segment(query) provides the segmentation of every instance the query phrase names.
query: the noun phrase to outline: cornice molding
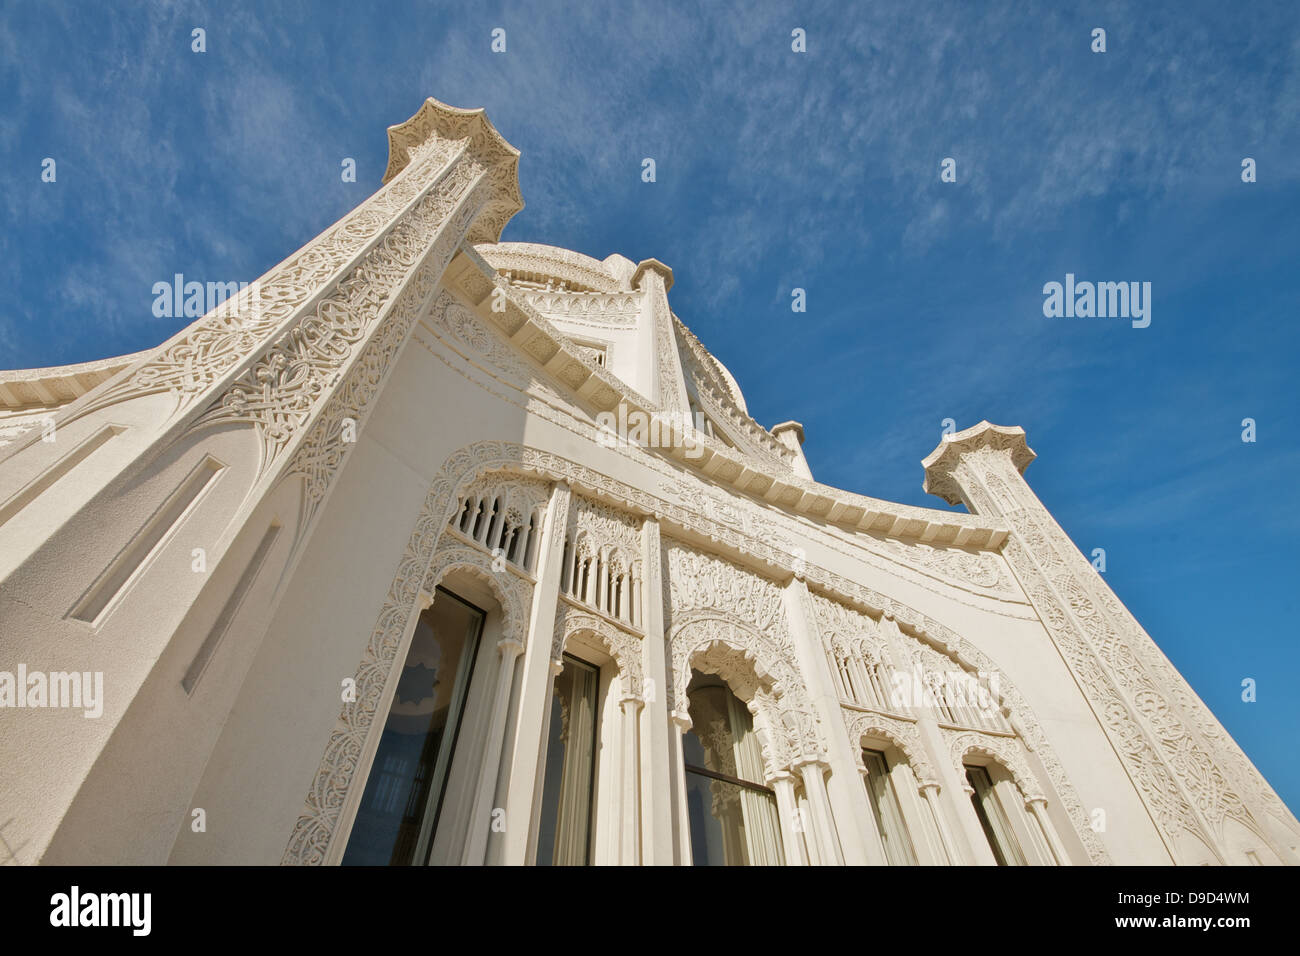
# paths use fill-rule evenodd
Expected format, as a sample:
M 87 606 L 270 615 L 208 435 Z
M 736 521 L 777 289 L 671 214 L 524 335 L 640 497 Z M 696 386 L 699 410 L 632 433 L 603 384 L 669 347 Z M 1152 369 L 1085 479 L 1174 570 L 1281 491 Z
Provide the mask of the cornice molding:
M 1008 534 L 1005 523 L 976 515 L 942 511 L 870 498 L 777 471 L 765 463 L 696 433 L 693 437 L 701 453 L 696 459 L 686 456 L 690 442 L 674 440 L 669 447 L 654 449 L 653 453 L 701 475 L 724 489 L 734 489 L 753 499 L 843 527 L 894 537 L 915 539 L 933 546 L 948 545 L 998 551 Z M 447 280 L 457 293 L 476 306 L 475 316 L 497 327 L 504 337 L 548 370 L 594 412 L 617 412 L 620 404 L 650 416 L 660 411 L 654 404 L 578 351 L 574 344 L 527 301 L 525 296 L 505 285 L 508 307 L 503 313 L 482 308 L 499 277 L 474 247 L 465 246 L 447 271 Z M 677 435 L 681 424 L 669 421 L 664 425 Z

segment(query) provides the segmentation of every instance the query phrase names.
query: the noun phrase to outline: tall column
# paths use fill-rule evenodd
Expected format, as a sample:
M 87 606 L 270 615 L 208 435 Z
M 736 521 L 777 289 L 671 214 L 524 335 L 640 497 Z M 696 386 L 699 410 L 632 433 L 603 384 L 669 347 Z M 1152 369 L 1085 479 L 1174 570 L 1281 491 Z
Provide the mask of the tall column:
M 666 646 L 663 591 L 665 587 L 658 520 L 651 517 L 644 520 L 642 528 L 642 551 L 643 585 L 635 596 L 639 600 L 638 625 L 643 627 L 642 660 L 645 678 L 643 720 L 642 770 L 643 848 L 645 862 L 652 865 L 665 865 L 681 862 L 676 832 L 686 827 L 685 808 L 677 799 L 680 762 L 675 762 L 673 737 L 680 739 L 668 710 L 668 650 Z
M 942 730 L 938 725 L 935 703 L 924 684 L 924 675 L 914 672 L 903 699 L 891 701 L 893 705 L 915 716 L 919 739 L 935 770 L 938 780 L 924 784 L 923 788 L 947 855 L 952 865 L 963 865 L 975 862 L 995 862 L 981 828 L 971 832 L 969 825 L 972 815 L 966 790 L 967 781 L 953 765 Z M 894 660 L 901 666 L 911 659 L 905 638 L 892 616 L 886 615 L 881 619 L 881 632 L 890 647 Z M 952 827 L 952 821 L 957 821 L 958 829 Z
M 971 864 L 992 865 L 996 862 L 970 800 L 971 789 L 965 778 L 952 763 L 942 732 L 929 708 L 916 707 L 918 730 L 930 753 L 935 756 L 934 762 L 940 788 L 934 793 L 927 792 L 927 797 L 932 799 L 939 824 L 955 821 L 957 830 L 947 827 L 941 829 L 945 839 L 957 837 L 948 848 L 955 853 L 954 863 L 960 865 Z
M 818 843 L 821 859 L 825 865 L 843 865 L 845 860 L 836 831 L 824 777 L 827 767 L 822 761 L 810 760 L 798 764 L 795 768 L 800 773 L 811 810 L 813 827 Z
M 946 865 L 949 861 L 937 835 L 929 807 L 920 791 L 920 786 L 909 764 L 901 762 L 889 770 L 890 782 L 898 798 L 904 819 L 919 865 Z
M 641 757 L 639 743 L 640 711 L 644 701 L 628 692 L 621 700 L 623 723 L 623 802 L 620 823 L 620 863 L 624 865 L 639 865 L 642 861 L 641 781 Z
M 782 826 L 786 865 L 810 865 L 804 841 L 804 827 L 800 821 L 799 809 L 795 793 L 793 777 L 787 772 L 781 772 L 769 781 L 774 791 Z
M 491 716 L 470 815 L 470 829 L 465 842 L 462 863 L 468 865 L 484 864 L 490 830 L 492 805 L 501 768 L 501 760 L 516 659 L 523 650 L 523 645 L 515 637 L 507 637 L 498 643 L 499 660 L 493 695 Z
M 52 415 L 55 436 L 91 435 L 127 417 L 131 424 L 96 451 L 96 465 L 67 496 L 36 496 L 24 508 L 30 525 L 49 527 L 48 535 L 15 539 L 0 527 L 0 620 L 23 622 L 7 629 L 9 658 L 60 670 L 101 671 L 112 692 L 95 727 L 55 728 L 58 715 L 39 715 L 48 747 L 32 748 L 22 727 L 0 736 L 0 760 L 11 782 L 0 796 L 0 819 L 14 819 L 7 836 L 26 845 L 28 861 L 58 851 L 56 831 L 67 833 L 66 851 L 84 858 L 78 833 L 100 832 L 104 859 L 140 859 L 142 849 L 162 860 L 175 838 L 175 824 L 159 824 L 192 795 L 241 683 L 235 679 L 217 697 L 180 699 L 169 681 L 150 680 L 190 609 L 224 605 L 242 532 L 259 535 L 274 516 L 284 522 L 286 549 L 267 572 L 287 581 L 420 316 L 434 302 L 446 267 L 464 241 L 495 241 L 509 216 L 520 208 L 514 151 L 479 111 L 456 110 L 430 99 L 412 119 L 390 131 L 390 163 L 383 187 L 348 215 L 253 283 L 100 386 Z M 138 739 L 173 739 L 178 726 L 194 727 L 166 777 L 144 794 L 127 783 L 147 770 L 148 753 L 115 757 L 114 773 L 89 774 L 131 705 Z M 39 428 L 0 451 L 0 502 L 52 472 L 69 450 L 66 440 L 44 442 Z M 224 644 L 223 665 L 230 673 L 247 673 L 265 633 Z M 317 823 L 296 834 L 304 858 L 316 858 L 330 838 L 332 808 L 324 807 Z M 176 554 L 201 542 L 207 573 L 173 574 Z M 166 536 L 167 527 L 142 531 L 142 520 L 152 513 L 185 533 Z M 221 473 L 211 494 L 191 479 Z M 296 507 L 285 507 L 284 487 L 297 492 Z M 160 551 L 150 547 L 150 535 L 162 531 Z
M 1296 860 L 1292 850 L 1300 825 L 1223 728 L 1053 518 L 1021 476 L 1036 454 L 1028 448 L 1023 429 L 984 423 L 948 436 L 924 461 L 926 490 L 953 504 L 962 503 L 972 512 L 1001 518 L 1011 530 L 1002 552 L 1108 738 L 1175 861 L 1193 861 L 1178 849 L 1201 841 L 1226 863 L 1228 850 L 1217 837 L 1224 819 L 1261 833 L 1281 859 Z M 1186 768 L 1215 767 L 1214 779 Z M 1188 831 L 1196 840 L 1179 840 Z
M 552 648 L 566 533 L 569 525 L 571 494 L 568 484 L 560 482 L 553 489 L 542 534 L 534 599 L 523 663 L 522 679 L 505 809 L 506 827 L 502 861 L 513 866 L 531 863 L 537 825 L 535 807 L 540 798 L 540 784 L 549 725 L 553 689 Z
M 870 865 L 887 865 L 888 860 L 883 851 L 883 839 L 880 833 L 875 816 L 868 803 L 866 816 L 859 821 L 859 827 L 865 847 L 870 851 L 868 855 Z M 870 771 L 864 766 L 858 766 L 857 771 L 858 782 L 865 797 L 867 793 L 866 789 L 870 784 Z
M 945 811 L 939 797 L 940 785 L 933 781 L 928 781 L 922 785 L 922 791 L 941 845 L 944 858 L 936 862 L 957 865 L 961 863 L 961 857 L 949 825 Z
M 691 729 L 692 723 L 688 714 L 680 711 L 674 711 L 671 717 L 676 733 L 672 734 L 674 751 L 672 773 L 674 800 L 676 811 L 676 840 L 677 862 L 681 865 L 692 865 L 693 859 L 685 778 L 683 737 Z
M 1069 856 L 1047 812 L 1046 801 L 1043 797 L 1037 796 L 1026 801 L 1032 815 L 1039 825 L 1057 865 L 1069 865 Z
M 667 296 L 673 282 L 672 270 L 658 260 L 648 259 L 638 264 L 631 280 L 632 287 L 644 292 L 640 327 L 648 333 L 651 348 L 642 354 L 655 356 L 656 366 L 654 370 L 655 396 L 661 409 L 681 422 L 681 415 L 689 414 L 689 403 Z
M 842 861 L 854 865 L 882 865 L 886 862 L 860 771 L 861 763 L 854 753 L 854 743 L 849 739 L 829 662 L 816 626 L 815 615 L 806 583 L 796 575 L 783 590 L 783 600 L 800 671 L 804 676 L 813 707 L 826 736 L 828 766 L 831 771 L 828 793 L 837 830 L 844 840 Z

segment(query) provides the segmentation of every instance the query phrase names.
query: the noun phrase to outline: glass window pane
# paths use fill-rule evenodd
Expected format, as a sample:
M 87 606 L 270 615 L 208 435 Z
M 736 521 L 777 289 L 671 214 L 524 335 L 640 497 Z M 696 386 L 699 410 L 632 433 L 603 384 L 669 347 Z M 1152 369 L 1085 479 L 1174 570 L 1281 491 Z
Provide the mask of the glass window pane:
M 982 767 L 967 766 L 966 771 L 967 779 L 974 790 L 971 800 L 998 865 L 1025 865 L 1026 861 L 1001 806 L 998 801 L 987 770 Z
M 590 862 L 589 856 L 596 745 L 598 669 L 566 654 L 563 669 L 554 682 L 538 841 L 537 860 L 538 865 L 584 865 Z
M 779 816 L 774 796 L 763 783 L 764 771 L 761 749 L 747 707 L 723 684 L 692 685 L 689 692 L 692 729 L 684 735 L 683 742 L 688 810 L 693 859 L 697 865 L 778 865 L 784 862 Z
M 467 692 L 484 614 L 440 588 L 432 605 L 421 615 L 398 683 L 343 860 L 344 865 L 407 865 L 426 862 Z
M 888 766 L 883 754 L 877 751 L 863 750 L 863 757 L 868 773 L 865 782 L 887 861 L 892 865 L 916 865 L 917 862 L 898 800 L 890 780 Z

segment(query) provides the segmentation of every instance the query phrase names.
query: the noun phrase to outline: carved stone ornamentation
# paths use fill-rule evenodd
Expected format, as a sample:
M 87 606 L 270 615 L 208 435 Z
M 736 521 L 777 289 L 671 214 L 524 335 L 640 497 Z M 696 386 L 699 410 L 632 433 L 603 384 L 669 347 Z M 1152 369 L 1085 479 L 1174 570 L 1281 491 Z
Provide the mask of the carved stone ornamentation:
M 624 693 L 640 698 L 643 693 L 642 647 L 640 639 L 604 617 L 577 609 L 562 602 L 558 611 L 552 640 L 551 659 L 562 664 L 562 657 L 570 641 L 576 637 L 599 644 L 614 660 L 624 684 Z
M 928 484 L 949 500 L 962 496 L 974 507 L 1006 519 L 1014 530 L 1003 552 L 1055 642 L 1106 727 L 1130 775 L 1177 858 L 1180 833 L 1188 833 L 1209 849 L 1224 846 L 1226 821 L 1233 821 L 1267 843 L 1275 840 L 1264 817 L 1285 820 L 1289 814 L 1201 702 L 1047 512 L 1019 475 L 1035 455 L 1026 445 L 1023 430 L 983 424 L 951 436 L 926 461 Z
M 861 748 L 864 738 L 877 738 L 885 740 L 897 747 L 904 756 L 916 779 L 919 789 L 939 785 L 939 779 L 915 724 L 878 714 L 842 708 L 841 710 L 860 768 L 865 770 L 865 765 L 862 761 Z

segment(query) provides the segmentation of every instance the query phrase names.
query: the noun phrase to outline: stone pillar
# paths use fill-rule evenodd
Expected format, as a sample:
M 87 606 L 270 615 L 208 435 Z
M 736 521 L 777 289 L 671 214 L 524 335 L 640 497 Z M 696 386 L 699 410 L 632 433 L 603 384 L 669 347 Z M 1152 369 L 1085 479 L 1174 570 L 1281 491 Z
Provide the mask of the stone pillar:
M 799 817 L 799 809 L 795 793 L 793 777 L 787 772 L 781 772 L 768 781 L 774 791 L 782 827 L 786 865 L 809 865 L 808 855 L 804 843 L 804 827 L 795 825 Z
M 939 797 L 940 786 L 937 782 L 927 781 L 921 788 L 930 811 L 935 829 L 938 834 L 944 858 L 936 862 L 957 865 L 962 861 Z
M 889 782 L 898 798 L 902 814 L 919 865 L 947 865 L 948 859 L 941 844 L 936 843 L 935 825 L 916 777 L 910 765 L 905 762 L 900 762 L 890 769 L 889 774 L 891 778 Z
M 645 354 L 654 355 L 657 364 L 654 371 L 655 397 L 661 410 L 674 418 L 680 424 L 683 416 L 689 414 L 689 403 L 670 309 L 667 300 L 667 293 L 673 282 L 672 269 L 655 259 L 647 259 L 638 264 L 631 280 L 632 287 L 644 293 L 641 321 L 652 337 L 652 350 Z
M 678 803 L 676 782 L 681 773 L 680 762 L 675 762 L 673 737 L 680 739 L 668 710 L 669 662 L 664 630 L 664 582 L 659 522 L 653 517 L 644 519 L 642 529 L 642 551 L 643 585 L 636 596 L 640 601 L 637 624 L 643 628 L 642 660 L 645 679 L 644 693 L 646 705 L 643 711 L 642 781 L 643 845 L 645 862 L 654 865 L 667 865 L 680 862 L 679 845 L 676 835 L 678 828 L 686 828 L 685 805 Z
M 826 764 L 818 760 L 807 760 L 796 765 L 795 769 L 799 771 L 811 811 L 813 829 L 818 845 L 820 859 L 824 865 L 844 865 L 844 855 L 837 836 L 824 776 L 827 769 Z
M 523 663 L 522 680 L 507 790 L 503 862 L 512 865 L 532 864 L 538 823 L 535 810 L 540 798 L 540 783 L 548 735 L 554 677 L 563 663 L 552 659 L 552 644 L 558 605 L 558 597 L 571 504 L 571 493 L 567 484 L 560 482 L 553 489 L 542 535 L 533 605 Z
M 1025 801 L 1032 815 L 1036 819 L 1050 849 L 1052 855 L 1057 865 L 1069 865 L 1069 856 L 1047 812 L 1046 799 L 1040 796 L 1036 796 Z
M 859 826 L 867 845 L 870 849 L 870 865 L 888 865 L 888 860 L 883 851 L 883 840 L 875 817 L 868 802 L 868 812 L 865 818 L 860 822 Z M 869 779 L 870 771 L 864 766 L 860 765 L 857 769 L 860 785 L 865 796 L 867 787 L 870 783 Z
M 799 475 L 811 481 L 814 479 L 802 448 L 805 438 L 803 425 L 795 421 L 788 421 L 773 426 L 771 432 L 779 441 L 795 453 L 791 463 L 792 469 Z
M 827 759 L 831 772 L 828 793 L 838 831 L 844 840 L 843 861 L 853 865 L 882 865 L 886 862 L 866 791 L 860 775 L 861 762 L 854 753 L 854 742 L 849 740 L 830 668 L 816 625 L 815 614 L 805 582 L 795 576 L 783 591 L 783 600 L 800 671 L 804 677 L 814 711 L 827 738 Z
M 620 822 L 620 863 L 624 865 L 640 865 L 642 859 L 641 782 L 641 758 L 639 742 L 640 712 L 644 701 L 628 692 L 621 700 L 623 723 L 623 755 L 622 810 Z
M 484 864 L 491 823 L 491 813 L 501 767 L 501 760 L 516 660 L 524 648 L 516 638 L 509 637 L 497 643 L 499 658 L 497 676 L 494 688 L 491 716 L 470 815 L 470 829 L 465 842 L 462 863 L 469 865 Z
M 685 781 L 683 737 L 691 728 L 692 724 L 688 713 L 677 711 L 672 714 L 672 720 L 676 731 L 673 735 L 674 752 L 672 771 L 674 797 L 677 810 L 676 830 L 678 863 L 687 866 L 692 865 L 693 856 L 690 835 L 689 815 Z
M 969 798 L 971 791 L 968 783 L 957 767 L 953 766 L 942 732 L 928 707 L 915 706 L 918 731 L 933 760 L 940 788 L 933 794 L 927 792 L 927 798 L 931 800 L 948 849 L 956 865 L 971 864 L 992 865 L 996 862 Z M 955 833 L 949 824 L 954 821 L 958 828 Z
M 1109 739 L 1175 862 L 1195 862 L 1179 850 L 1201 841 L 1226 863 L 1228 848 L 1220 842 L 1218 821 L 1232 820 L 1267 837 L 1270 848 L 1282 859 L 1297 859 L 1291 849 L 1300 825 L 1222 727 L 1053 518 L 1021 476 L 1036 454 L 1028 448 L 1023 429 L 983 423 L 947 436 L 925 460 L 925 489 L 953 504 L 962 503 L 974 513 L 1000 518 L 1011 529 L 1002 552 Z M 1189 768 L 1215 767 L 1214 778 Z

